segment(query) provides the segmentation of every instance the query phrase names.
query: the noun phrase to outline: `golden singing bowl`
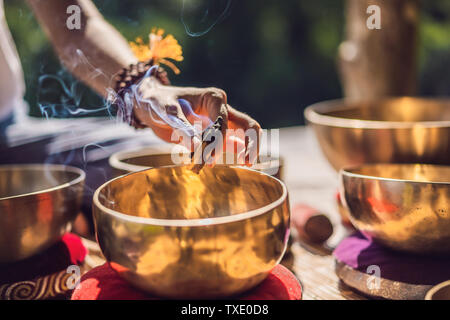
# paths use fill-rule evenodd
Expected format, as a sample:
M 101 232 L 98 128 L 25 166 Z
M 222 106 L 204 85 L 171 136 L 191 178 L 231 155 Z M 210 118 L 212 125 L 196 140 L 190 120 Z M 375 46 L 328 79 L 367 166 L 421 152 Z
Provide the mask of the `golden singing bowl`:
M 425 297 L 425 300 L 450 300 L 450 280 L 443 282 L 431 288 L 427 293 Z
M 0 263 L 9 263 L 27 258 L 42 251 L 57 242 L 63 234 L 69 230 L 73 221 L 80 210 L 85 177 L 85 173 L 78 168 L 60 165 L 38 164 L 34 165 L 10 165 L 0 166 Z
M 157 145 L 130 150 L 120 151 L 112 154 L 109 159 L 109 164 L 113 170 L 113 175 L 116 177 L 126 174 L 141 171 L 148 169 L 175 165 L 172 159 L 172 154 L 173 144 L 161 144 Z
M 369 163 L 421 163 L 450 165 L 450 99 L 428 99 L 404 97 L 400 98 L 388 98 L 370 102 L 361 102 L 342 100 L 327 101 L 310 106 L 305 111 L 305 117 L 312 126 L 317 137 L 322 150 L 331 165 L 337 170 L 345 167 Z
M 108 161 L 113 170 L 113 175 L 116 177 L 121 175 L 144 170 L 151 168 L 156 168 L 160 167 L 177 165 L 172 158 L 173 144 L 162 144 L 153 146 L 141 148 L 133 150 L 120 151 L 112 154 Z M 266 173 L 282 180 L 282 170 L 283 166 L 281 158 L 268 156 L 260 156 L 257 163 L 252 166 L 252 169 Z M 224 158 L 223 163 L 226 163 L 226 154 L 222 157 Z
M 415 253 L 450 253 L 450 166 L 416 164 L 378 164 L 374 165 L 367 165 L 340 171 L 341 198 L 349 212 L 351 221 L 354 226 L 365 234 L 373 238 L 382 244 L 393 249 Z
M 205 167 L 198 175 L 190 170 L 188 166 L 178 166 L 157 168 L 130 174 L 114 179 L 100 187 L 94 194 L 94 219 L 98 241 L 105 257 L 113 269 L 135 286 L 157 296 L 171 298 L 216 298 L 233 296 L 257 286 L 279 262 L 286 249 L 289 233 L 290 214 L 286 187 L 281 181 L 268 175 L 250 169 L 217 165 L 213 168 Z

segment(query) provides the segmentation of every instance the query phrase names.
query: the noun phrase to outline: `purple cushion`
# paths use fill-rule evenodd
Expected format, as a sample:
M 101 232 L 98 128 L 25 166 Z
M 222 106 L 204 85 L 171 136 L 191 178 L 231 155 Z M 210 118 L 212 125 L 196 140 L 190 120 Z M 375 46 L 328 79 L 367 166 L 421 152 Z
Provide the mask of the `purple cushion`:
M 386 248 L 359 233 L 357 233 L 343 240 L 338 246 L 333 253 L 336 259 L 359 271 L 366 273 L 369 266 L 376 265 L 380 267 L 381 274 L 381 278 L 413 284 L 430 285 L 434 285 L 450 279 L 450 256 L 435 257 L 427 256 L 422 256 L 399 252 Z

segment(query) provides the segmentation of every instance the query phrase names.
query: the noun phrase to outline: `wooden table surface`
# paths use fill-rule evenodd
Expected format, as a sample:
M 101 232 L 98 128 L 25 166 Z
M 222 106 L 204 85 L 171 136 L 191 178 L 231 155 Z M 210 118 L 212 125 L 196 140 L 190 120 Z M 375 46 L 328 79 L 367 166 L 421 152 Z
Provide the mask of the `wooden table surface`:
M 327 243 L 330 248 L 334 247 L 347 232 L 341 224 L 335 201 L 335 195 L 337 188 L 337 174 L 331 167 L 321 153 L 314 135 L 310 128 L 302 127 L 292 127 L 280 129 L 280 144 L 279 151 L 284 163 L 283 178 L 288 188 L 291 206 L 300 203 L 309 205 L 328 215 L 333 223 L 335 231 Z M 292 269 L 301 282 L 303 289 L 303 299 L 308 300 L 323 300 L 365 299 L 364 297 L 354 292 L 339 281 L 334 271 L 335 264 L 330 250 L 320 250 L 295 241 L 291 248 L 293 258 Z M 98 245 L 94 242 L 85 240 L 85 244 L 91 253 L 88 263 L 92 268 L 103 263 Z
M 322 154 L 314 134 L 310 128 L 302 127 L 293 127 L 280 129 L 280 155 L 284 161 L 284 169 L 283 178 L 288 188 L 291 207 L 299 203 L 310 205 L 328 215 L 334 226 L 335 232 L 328 242 L 329 247 L 334 247 L 347 232 L 341 224 L 335 201 L 335 194 L 337 189 L 338 175 L 328 163 Z M 365 299 L 364 297 L 354 292 L 344 284 L 340 282 L 334 271 L 335 262 L 329 250 L 320 250 L 295 241 L 291 249 L 294 257 L 292 268 L 302 283 L 305 300 L 317 300 L 328 299 L 336 300 L 349 299 Z

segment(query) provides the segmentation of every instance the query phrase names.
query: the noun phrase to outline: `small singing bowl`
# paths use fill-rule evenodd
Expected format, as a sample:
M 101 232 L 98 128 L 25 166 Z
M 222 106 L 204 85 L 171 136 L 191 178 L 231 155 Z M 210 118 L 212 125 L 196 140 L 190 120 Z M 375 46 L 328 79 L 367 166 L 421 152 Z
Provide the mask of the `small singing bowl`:
M 427 254 L 450 253 L 450 166 L 415 164 L 375 164 L 340 170 L 340 186 L 341 198 L 349 213 L 352 224 L 363 233 L 384 245 L 393 249 L 419 254 Z
M 120 151 L 112 154 L 109 160 L 109 164 L 113 170 L 114 177 L 129 173 L 141 171 L 146 169 L 177 165 L 173 159 L 172 153 L 173 149 L 173 145 L 169 144 L 163 144 L 132 150 Z M 278 157 L 266 156 L 260 156 L 257 162 L 252 167 L 252 169 L 266 173 L 282 180 L 282 167 L 283 169 L 282 159 Z M 223 163 L 226 163 L 227 155 L 224 154 L 223 159 Z M 230 163 L 231 165 L 235 165 L 235 163 Z M 185 152 L 190 155 L 190 152 Z
M 450 280 L 443 282 L 431 288 L 427 293 L 425 297 L 425 300 L 450 300 Z
M 39 253 L 54 244 L 69 230 L 74 219 L 80 211 L 85 177 L 85 173 L 78 168 L 60 165 L 40 164 L 33 165 L 10 165 L 0 166 L 0 263 L 9 263 L 24 259 Z
M 450 99 L 430 99 L 406 97 L 399 98 L 387 98 L 376 101 L 367 101 L 363 102 L 348 100 L 341 100 L 327 101 L 312 105 L 305 110 L 305 117 L 313 129 L 323 152 L 328 161 L 337 171 L 344 167 L 359 165 L 369 163 L 421 163 L 450 165 L 450 103 Z
M 111 180 L 99 188 L 94 194 L 93 209 L 97 239 L 104 255 L 113 269 L 134 286 L 158 297 L 178 299 L 219 298 L 235 296 L 254 287 L 263 281 L 270 272 L 280 261 L 286 249 L 289 233 L 290 214 L 286 187 L 281 181 L 266 174 L 245 168 L 215 165 L 215 167 L 206 167 L 198 174 L 192 172 L 188 166 L 177 166 L 156 168 L 130 174 Z

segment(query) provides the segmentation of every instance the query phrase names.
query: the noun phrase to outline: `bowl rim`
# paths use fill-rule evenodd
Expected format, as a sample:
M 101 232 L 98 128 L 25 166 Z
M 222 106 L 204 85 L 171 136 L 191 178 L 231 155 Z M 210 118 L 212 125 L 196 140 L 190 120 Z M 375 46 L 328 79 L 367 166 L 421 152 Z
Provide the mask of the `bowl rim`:
M 307 107 L 304 112 L 305 119 L 312 124 L 346 128 L 373 129 L 402 129 L 419 128 L 433 128 L 450 127 L 450 120 L 422 121 L 392 121 L 370 120 L 356 119 L 339 117 L 322 114 L 321 112 L 344 110 L 348 109 L 355 108 L 355 104 L 362 103 L 374 104 L 384 102 L 390 102 L 411 100 L 427 102 L 444 102 L 448 103 L 450 108 L 450 98 L 446 97 L 436 97 L 432 98 L 408 96 L 403 96 L 399 97 L 386 97 L 378 100 L 372 99 L 365 100 L 363 99 L 354 99 L 348 98 L 329 100 L 316 103 Z
M 151 167 L 127 163 L 123 160 L 127 160 L 139 157 L 146 156 L 154 156 L 169 155 L 173 150 L 174 145 L 167 143 L 161 143 L 150 145 L 137 147 L 118 151 L 112 154 L 108 159 L 108 163 L 111 168 L 124 171 L 129 172 L 129 173 L 142 171 L 148 169 L 155 168 Z M 186 154 L 190 154 L 186 148 Z M 179 147 L 183 148 L 180 144 Z
M 339 175 L 342 176 L 363 179 L 375 180 L 382 181 L 391 181 L 405 183 L 429 184 L 442 185 L 450 186 L 450 181 L 425 181 L 406 179 L 388 178 L 377 176 L 363 174 L 352 172 L 352 170 L 357 170 L 365 167 L 384 166 L 418 166 L 425 166 L 446 168 L 450 169 L 450 166 L 442 165 L 431 164 L 417 163 L 374 163 L 370 164 L 364 164 L 355 166 L 345 167 L 339 170 Z
M 159 219 L 133 216 L 110 209 L 101 204 L 99 200 L 99 195 L 103 188 L 114 181 L 130 175 L 139 174 L 151 170 L 157 170 L 162 168 L 179 167 L 187 167 L 187 165 L 175 165 L 173 166 L 166 166 L 155 168 L 151 168 L 137 172 L 134 172 L 119 176 L 104 183 L 95 191 L 93 198 L 93 206 L 102 212 L 128 222 L 150 225 L 169 227 L 188 227 L 216 225 L 241 221 L 261 215 L 279 206 L 287 200 L 288 194 L 286 185 L 280 180 L 266 173 L 245 167 L 235 166 L 226 166 L 234 169 L 251 171 L 258 174 L 266 176 L 278 182 L 282 189 L 282 194 L 278 199 L 265 206 L 250 211 L 222 217 L 218 217 L 197 219 Z
M 86 174 L 82 169 L 72 166 L 57 164 L 9 164 L 7 165 L 0 165 L 0 172 L 5 170 L 18 169 L 23 170 L 36 171 L 40 171 L 44 172 L 43 168 L 44 169 L 54 171 L 71 172 L 79 175 L 76 178 L 62 184 L 58 184 L 57 186 L 36 191 L 7 197 L 0 197 L 0 202 L 3 201 L 8 200 L 41 194 L 47 193 L 63 189 L 77 184 L 85 180 Z
M 169 149 L 169 144 L 160 143 L 162 144 L 145 146 L 129 149 L 119 151 L 114 153 L 109 157 L 108 162 L 109 166 L 114 169 L 124 171 L 128 173 L 137 172 L 157 167 L 152 167 L 128 163 L 124 161 L 140 157 L 147 156 L 163 156 L 170 155 L 173 149 Z M 262 162 L 257 162 L 252 167 L 259 171 L 265 169 L 265 165 L 275 162 L 277 167 L 283 166 L 283 160 L 281 156 L 268 156 L 263 154 L 262 156 L 267 156 L 269 160 Z M 239 167 L 246 167 L 243 165 L 233 165 Z M 186 154 L 190 155 L 191 153 L 186 150 Z M 157 166 L 160 167 L 165 167 L 163 166 Z
M 450 280 L 449 280 L 442 282 L 430 288 L 432 289 L 428 290 L 425 296 L 425 300 L 434 300 L 433 297 L 438 291 L 444 288 L 449 287 L 450 287 Z

